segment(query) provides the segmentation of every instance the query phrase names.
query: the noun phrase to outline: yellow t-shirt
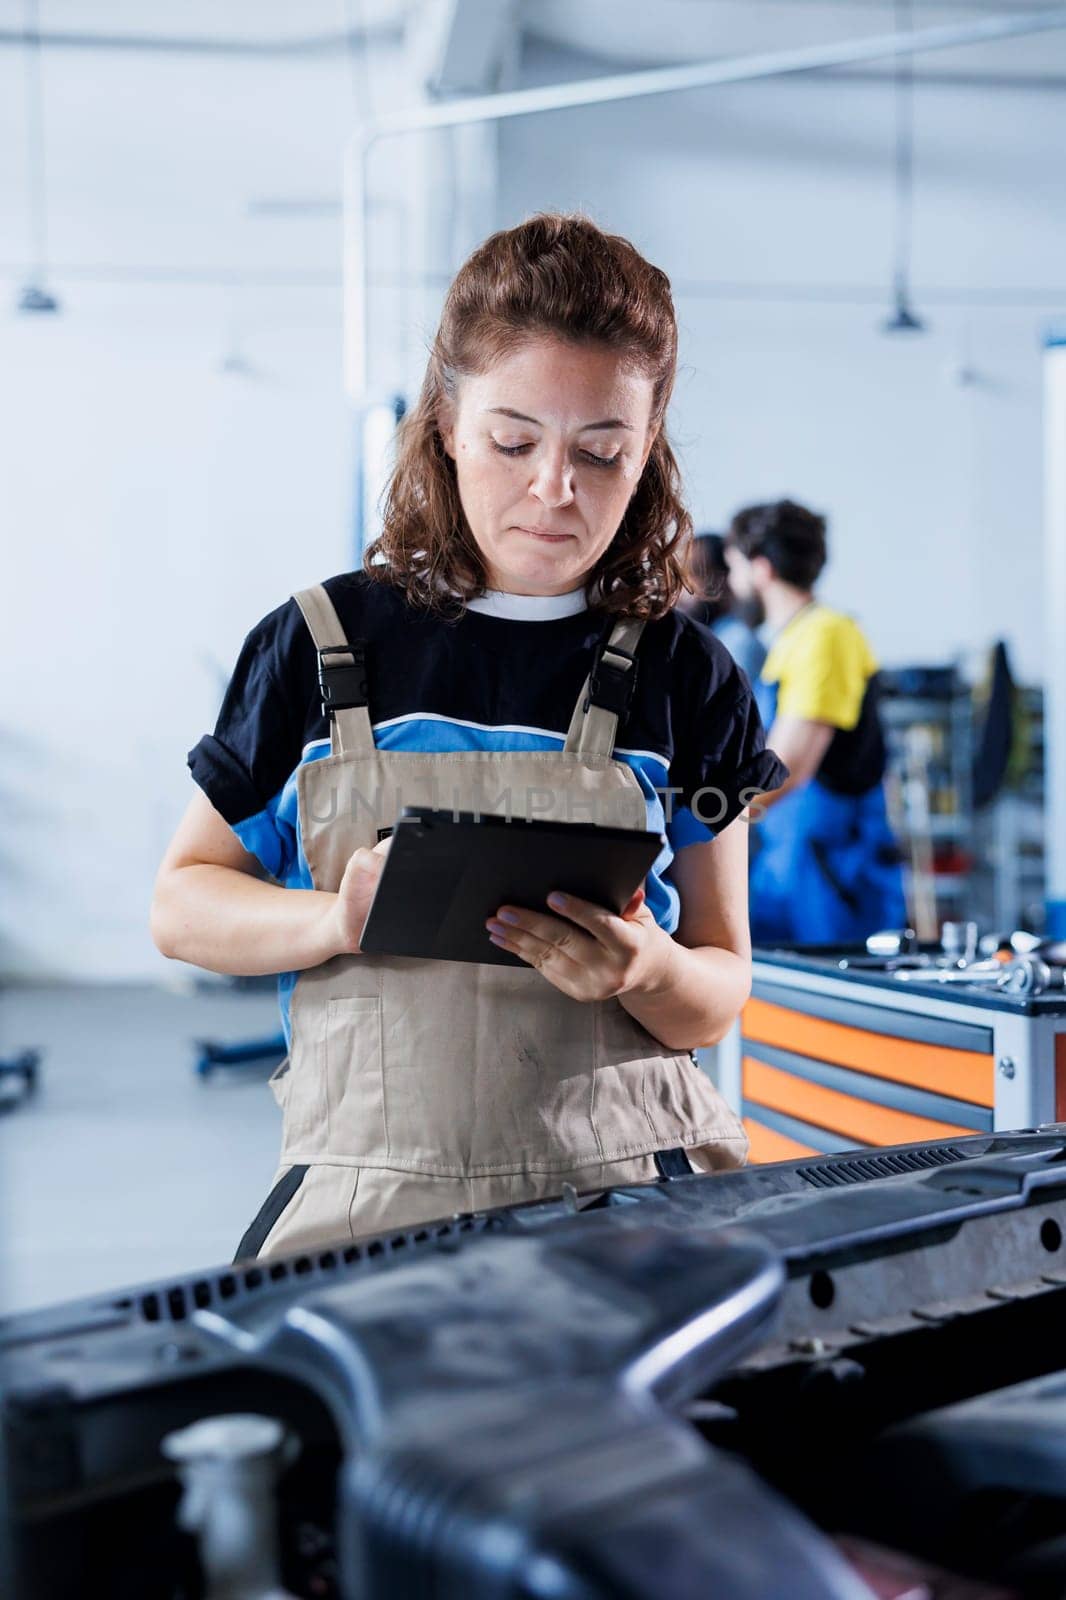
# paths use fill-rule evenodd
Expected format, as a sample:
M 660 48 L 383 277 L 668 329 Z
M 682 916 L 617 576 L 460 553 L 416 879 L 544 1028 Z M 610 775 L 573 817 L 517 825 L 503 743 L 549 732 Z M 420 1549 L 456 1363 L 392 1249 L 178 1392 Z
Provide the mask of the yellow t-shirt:
M 813 602 L 786 624 L 772 644 L 761 674 L 764 683 L 777 685 L 776 713 L 824 723 L 847 732 L 858 725 L 868 681 L 879 667 L 864 634 L 853 619 Z

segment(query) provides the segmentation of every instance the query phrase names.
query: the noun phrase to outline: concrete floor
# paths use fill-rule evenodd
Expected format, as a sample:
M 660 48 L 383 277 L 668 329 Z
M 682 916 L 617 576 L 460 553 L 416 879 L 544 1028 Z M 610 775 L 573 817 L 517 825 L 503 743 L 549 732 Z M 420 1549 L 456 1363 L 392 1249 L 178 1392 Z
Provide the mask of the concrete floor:
M 266 1083 L 269 1065 L 222 1070 L 202 1081 L 193 1071 L 198 1037 L 230 1041 L 269 1036 L 280 1028 L 274 992 L 214 985 L 186 991 L 147 986 L 9 987 L 0 992 L 0 1055 L 10 1056 L 30 1046 L 42 1050 L 39 1091 L 27 1104 L 0 1118 L 0 1314 L 226 1263 L 270 1189 L 280 1146 L 281 1114 Z M 714 1077 L 714 1052 L 701 1052 L 702 1064 Z
M 40 1089 L 30 1103 L 0 1118 L 0 1309 L 14 1311 L 228 1261 L 268 1191 L 277 1162 L 281 1121 L 262 1066 L 227 1070 L 201 1081 L 194 1072 L 194 1040 L 202 1036 L 228 1041 L 271 1034 L 280 1027 L 274 994 L 221 987 L 184 993 L 151 987 L 9 987 L 0 994 L 0 1054 L 9 1055 L 30 1046 L 41 1048 Z

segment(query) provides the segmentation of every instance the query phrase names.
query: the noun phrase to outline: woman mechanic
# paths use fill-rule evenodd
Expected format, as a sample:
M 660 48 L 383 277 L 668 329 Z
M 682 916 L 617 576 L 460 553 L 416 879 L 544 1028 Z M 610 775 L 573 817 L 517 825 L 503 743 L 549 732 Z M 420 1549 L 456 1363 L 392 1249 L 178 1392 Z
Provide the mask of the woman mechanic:
M 542 215 L 489 238 L 462 267 L 448 293 L 420 398 L 403 423 L 382 531 L 363 567 L 296 595 L 256 625 L 245 641 L 214 731 L 188 757 L 198 788 L 161 865 L 152 910 L 153 934 L 162 953 L 223 973 L 278 973 L 289 1055 L 271 1083 L 285 1114 L 275 1186 L 239 1245 L 238 1258 L 283 1254 L 485 1207 L 743 1163 L 747 1137 L 690 1052 L 723 1037 L 749 994 L 746 801 L 784 781 L 746 682 L 710 632 L 675 611 L 691 529 L 663 420 L 675 377 L 677 332 L 668 280 L 627 242 L 578 217 Z M 521 964 L 476 964 L 361 955 L 358 941 L 399 803 L 425 804 L 428 783 L 448 808 L 474 809 L 488 790 L 546 818 L 600 821 L 665 831 L 667 844 L 622 915 L 555 895 L 541 911 L 501 905 L 484 934 Z

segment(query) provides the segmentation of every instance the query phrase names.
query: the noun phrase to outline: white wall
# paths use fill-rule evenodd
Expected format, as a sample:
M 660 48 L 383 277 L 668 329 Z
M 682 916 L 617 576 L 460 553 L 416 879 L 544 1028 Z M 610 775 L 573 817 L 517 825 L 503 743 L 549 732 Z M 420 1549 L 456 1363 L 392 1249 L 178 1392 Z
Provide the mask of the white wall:
M 22 53 L 0 50 L 0 483 L 4 560 L 0 621 L 4 664 L 0 697 L 0 973 L 113 978 L 164 975 L 170 968 L 150 943 L 146 922 L 152 882 L 163 848 L 193 790 L 184 755 L 214 721 L 222 687 L 246 630 L 297 587 L 350 566 L 353 543 L 353 422 L 342 390 L 339 197 L 341 146 L 354 117 L 351 70 L 343 57 L 208 60 L 192 55 L 55 50 L 46 55 L 51 253 L 63 311 L 55 318 L 14 315 L 26 239 Z M 406 92 L 398 49 L 374 57 L 373 95 L 395 104 Z M 248 204 L 266 197 L 326 202 L 317 212 L 288 218 L 254 216 Z M 304 28 L 338 27 L 337 7 L 306 7 Z M 221 370 L 234 350 L 248 370 Z
M 5 330 L 5 350 L 19 382 L 4 384 L 0 431 L 12 448 L 4 465 L 5 580 L 2 613 L 6 682 L 0 730 L 0 811 L 4 819 L 3 967 L 10 972 L 141 975 L 163 966 L 148 938 L 146 920 L 152 878 L 167 839 L 192 791 L 184 753 L 213 724 L 223 682 L 248 627 L 295 587 L 348 564 L 348 419 L 336 389 L 338 296 L 301 292 L 264 305 L 246 340 L 256 366 L 248 377 L 222 373 L 217 294 L 95 287 L 65 296 L 63 319 L 37 325 L 22 320 Z
M 518 120 L 504 125 L 499 144 L 502 224 L 544 207 L 585 209 L 605 226 L 631 236 L 673 279 L 681 328 L 681 373 L 673 414 L 695 514 L 703 526 L 720 526 L 739 503 L 790 493 L 831 515 L 832 565 L 822 589 L 826 599 L 860 614 L 885 661 L 938 660 L 1006 636 L 1021 674 L 1036 680 L 1042 661 L 1038 593 L 1041 577 L 1040 330 L 1066 300 L 1066 92 L 921 85 L 917 96 L 918 182 L 914 261 L 917 303 L 930 328 L 923 337 L 883 337 L 889 278 L 891 93 L 885 82 L 789 79 Z M 544 49 L 527 66 L 538 79 L 583 76 L 590 64 Z M 1066 37 L 1046 39 L 1048 71 L 1066 71 Z M 1017 308 L 972 303 L 1023 290 L 1033 303 Z M 957 381 L 962 365 L 972 368 L 973 382 Z

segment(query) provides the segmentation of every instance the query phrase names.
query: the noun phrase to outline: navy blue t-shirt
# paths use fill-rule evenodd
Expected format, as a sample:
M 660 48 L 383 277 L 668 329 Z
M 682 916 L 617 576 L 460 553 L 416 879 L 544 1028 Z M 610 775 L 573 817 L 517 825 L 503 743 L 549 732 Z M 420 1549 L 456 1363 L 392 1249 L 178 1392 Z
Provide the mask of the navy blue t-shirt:
M 330 578 L 325 585 L 348 638 L 366 640 L 369 712 L 378 748 L 414 751 L 561 750 L 580 689 L 614 620 L 584 605 L 583 593 L 551 598 L 491 595 L 471 603 L 456 621 L 410 607 L 400 590 L 357 571 Z M 764 733 L 749 682 L 710 630 L 676 610 L 645 627 L 637 651 L 638 671 L 633 701 L 616 737 L 615 758 L 631 767 L 646 797 L 649 829 L 664 832 L 668 841 L 646 882 L 647 905 L 661 926 L 673 933 L 679 921 L 679 897 L 667 870 L 678 848 L 709 840 L 739 814 L 753 794 L 781 785 L 787 771 L 764 744 Z M 213 734 L 202 738 L 187 758 L 195 780 L 244 845 L 284 886 L 313 887 L 300 839 L 296 779 L 301 765 L 330 754 L 329 725 L 321 710 L 315 649 L 302 615 L 291 598 L 255 626 L 244 643 Z

